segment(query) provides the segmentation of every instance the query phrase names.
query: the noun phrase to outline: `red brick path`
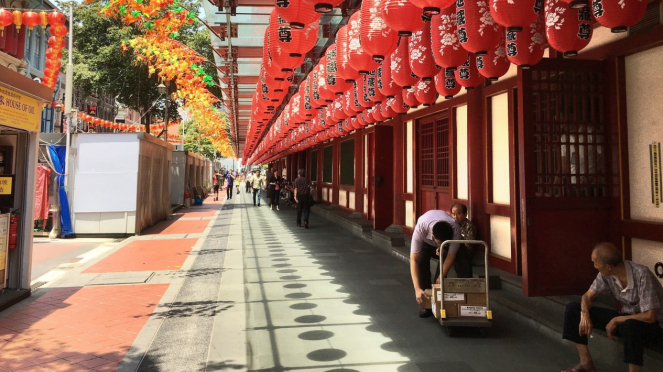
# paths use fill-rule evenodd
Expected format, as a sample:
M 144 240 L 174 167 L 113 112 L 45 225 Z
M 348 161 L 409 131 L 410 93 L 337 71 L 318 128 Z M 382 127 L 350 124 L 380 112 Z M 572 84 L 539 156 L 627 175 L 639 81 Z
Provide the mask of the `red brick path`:
M 139 271 L 179 270 L 198 240 L 196 237 L 191 239 L 143 240 L 135 240 L 120 249 L 96 264 L 85 270 L 84 273 L 132 272 Z M 206 225 L 211 221 L 205 220 Z

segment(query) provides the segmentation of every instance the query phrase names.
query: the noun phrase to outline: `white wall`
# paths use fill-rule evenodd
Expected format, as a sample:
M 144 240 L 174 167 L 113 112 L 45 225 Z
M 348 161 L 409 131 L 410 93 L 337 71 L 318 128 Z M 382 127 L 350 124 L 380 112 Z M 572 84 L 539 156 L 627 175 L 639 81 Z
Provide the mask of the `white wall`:
M 405 149 L 406 153 L 405 157 L 406 163 L 405 161 L 406 189 L 406 193 L 414 193 L 414 167 L 413 152 L 414 140 L 413 127 L 414 125 L 412 120 L 408 120 L 410 121 L 405 122 L 406 138 L 406 144 Z
M 490 223 L 491 239 L 490 243 L 491 253 L 507 259 L 511 259 L 511 233 L 510 218 L 496 215 L 490 215 Z
M 491 109 L 492 136 L 491 140 L 492 146 L 492 203 L 510 205 L 510 175 L 509 148 L 509 123 L 508 100 L 508 93 L 503 93 L 496 96 L 490 97 L 492 110 Z
M 456 126 L 456 164 L 457 172 L 456 176 L 457 198 L 467 200 L 469 199 L 468 158 L 467 109 L 467 105 L 462 105 L 464 106 L 457 107 L 455 112 Z

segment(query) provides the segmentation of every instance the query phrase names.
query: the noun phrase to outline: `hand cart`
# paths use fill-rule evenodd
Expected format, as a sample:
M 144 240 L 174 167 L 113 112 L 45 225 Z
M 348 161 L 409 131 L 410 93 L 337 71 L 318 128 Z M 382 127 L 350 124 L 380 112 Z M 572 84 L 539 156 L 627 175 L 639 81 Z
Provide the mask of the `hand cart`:
M 442 254 L 440 254 L 440 292 L 441 297 L 440 304 L 440 316 L 439 321 L 442 326 L 446 327 L 448 333 L 451 335 L 453 327 L 478 327 L 481 329 L 492 326 L 492 312 L 490 309 L 489 292 L 488 253 L 488 246 L 486 242 L 479 240 L 446 240 L 440 246 L 440 253 L 446 245 L 454 243 L 483 245 L 485 253 L 484 263 L 485 265 L 485 278 L 472 278 L 455 280 L 463 286 L 463 293 L 482 293 L 485 291 L 486 300 L 485 311 L 485 316 L 466 316 L 448 317 L 444 308 L 445 279 L 443 276 L 443 267 Z M 436 301 L 433 297 L 432 301 Z

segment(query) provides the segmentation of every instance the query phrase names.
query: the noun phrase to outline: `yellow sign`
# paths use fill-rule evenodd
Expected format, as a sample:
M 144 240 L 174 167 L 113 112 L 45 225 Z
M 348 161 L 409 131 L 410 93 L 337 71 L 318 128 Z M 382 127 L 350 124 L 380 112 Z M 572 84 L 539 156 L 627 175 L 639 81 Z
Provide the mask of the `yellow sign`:
M 10 177 L 0 177 L 0 195 L 11 195 L 12 191 L 12 178 Z
M 16 128 L 35 132 L 40 130 L 41 114 L 41 106 L 37 100 L 22 94 L 4 86 L 0 86 L 0 124 Z

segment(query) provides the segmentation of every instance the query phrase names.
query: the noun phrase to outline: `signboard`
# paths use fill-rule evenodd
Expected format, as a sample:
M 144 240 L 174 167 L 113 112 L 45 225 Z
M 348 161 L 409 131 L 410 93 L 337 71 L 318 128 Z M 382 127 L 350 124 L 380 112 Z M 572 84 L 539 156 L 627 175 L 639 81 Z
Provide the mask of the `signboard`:
M 12 193 L 13 187 L 12 189 L 13 181 L 13 177 L 1 176 L 0 177 L 0 195 L 11 195 Z
M 4 289 L 6 285 L 7 262 L 9 229 L 10 214 L 0 214 L 0 289 Z
M 653 142 L 655 143 L 650 144 L 650 158 L 651 180 L 651 184 L 652 202 L 656 208 L 660 208 L 661 204 L 662 195 L 661 194 L 662 182 L 662 178 L 661 151 L 661 147 L 660 143 Z
M 0 124 L 19 129 L 36 132 L 40 130 L 41 116 L 41 107 L 39 101 L 3 86 L 0 86 Z

